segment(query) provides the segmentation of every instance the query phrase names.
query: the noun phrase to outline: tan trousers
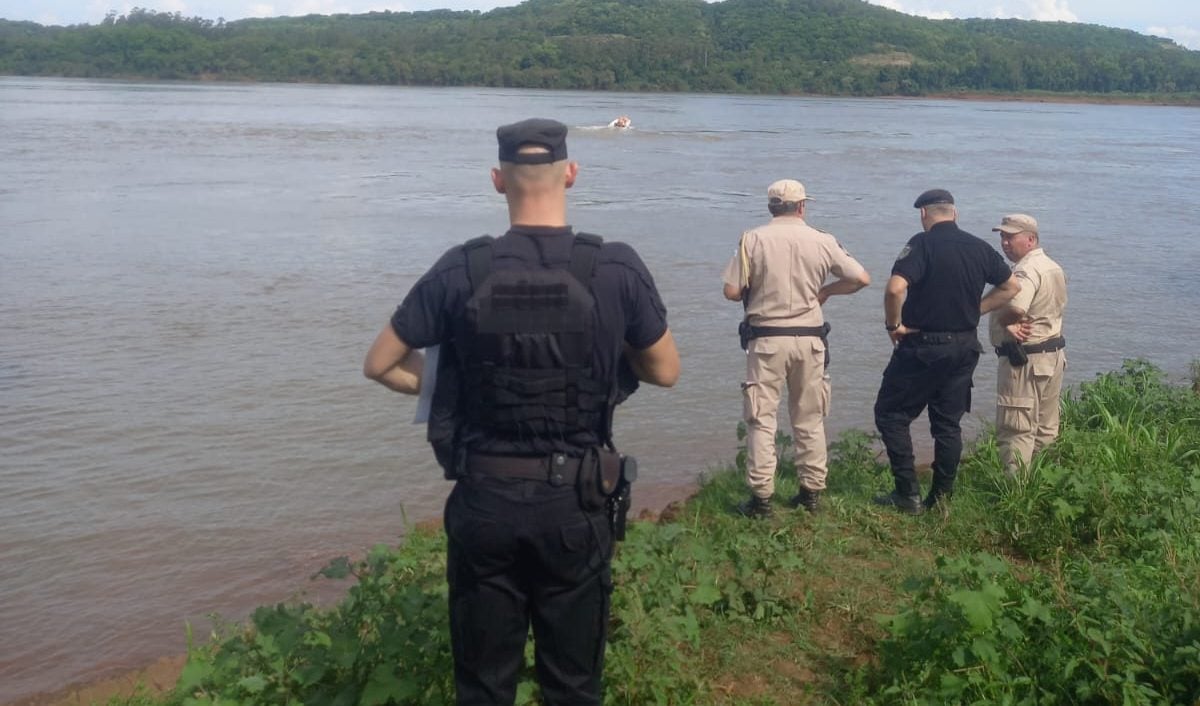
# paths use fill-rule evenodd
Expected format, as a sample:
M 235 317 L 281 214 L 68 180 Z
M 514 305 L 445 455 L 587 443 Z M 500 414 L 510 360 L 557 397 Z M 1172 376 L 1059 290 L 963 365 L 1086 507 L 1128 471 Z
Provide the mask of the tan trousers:
M 997 379 L 996 437 L 1001 459 L 1008 475 L 1013 476 L 1023 467 L 1029 464 L 1034 454 L 1054 441 L 1058 435 L 1060 418 L 1060 397 L 1066 362 L 1065 348 L 1052 352 L 1030 354 L 1026 365 L 1013 368 L 1005 357 L 1000 358 Z
M 782 389 L 786 386 L 788 394 L 788 409 L 795 446 L 796 469 L 801 485 L 810 490 L 824 490 L 827 471 L 827 453 L 823 418 L 828 414 L 830 393 L 829 380 L 824 367 L 825 346 L 820 338 L 808 336 L 774 336 L 754 339 L 748 344 L 746 381 L 743 385 L 744 418 L 747 426 L 747 482 L 753 494 L 768 499 L 774 492 L 776 465 L 775 436 Z

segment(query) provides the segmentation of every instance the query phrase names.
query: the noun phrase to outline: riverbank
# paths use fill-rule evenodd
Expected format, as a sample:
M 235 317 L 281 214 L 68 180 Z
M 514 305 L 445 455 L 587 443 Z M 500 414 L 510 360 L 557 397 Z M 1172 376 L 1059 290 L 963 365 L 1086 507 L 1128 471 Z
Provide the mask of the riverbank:
M 915 95 L 891 95 L 863 96 L 842 94 L 788 93 L 791 97 L 822 99 L 878 99 L 908 101 L 931 100 L 950 100 L 974 102 L 1046 103 L 1053 104 L 1112 105 L 1179 107 L 1200 107 L 1200 94 L 1061 93 L 1040 91 L 1010 92 L 965 91 L 949 91 Z M 190 83 L 243 85 L 270 84 L 318 86 L 327 85 L 345 85 L 311 80 L 277 81 L 261 81 L 207 74 L 187 79 L 165 79 L 132 73 L 104 77 L 104 80 L 143 83 L 186 84 Z M 700 91 L 647 91 L 646 93 L 675 93 L 699 95 L 771 95 L 775 94 L 735 93 L 726 94 Z M 0 77 L 9 76 L 20 78 L 47 78 L 43 76 L 0 73 Z M 455 88 L 495 88 L 490 86 L 455 86 Z M 410 85 L 399 88 L 429 88 L 429 86 Z M 586 92 L 596 92 L 589 89 L 562 89 Z M 75 78 L 70 76 L 54 76 L 50 78 Z
M 160 658 L 151 663 L 135 668 L 116 668 L 105 670 L 96 678 L 82 680 L 59 689 L 31 695 L 6 702 L 1 706 L 86 706 L 111 703 L 132 706 L 146 701 L 150 703 L 171 691 L 177 683 L 188 657 L 185 653 Z M 638 521 L 655 521 L 664 514 L 673 512 L 697 492 L 697 485 L 687 485 L 646 483 L 638 488 L 634 509 Z M 431 518 L 416 523 L 415 528 L 418 532 L 436 533 L 440 530 L 441 518 Z M 203 630 L 208 626 L 197 626 Z
M 1043 92 L 1008 93 L 990 92 L 947 92 L 930 94 L 913 99 L 932 99 L 997 102 L 1070 104 L 1189 107 L 1200 107 L 1200 95 L 1130 94 L 1057 93 Z
M 142 668 L 120 672 L 114 675 L 97 680 L 70 686 L 58 691 L 36 695 L 12 702 L 7 706 L 90 706 L 94 704 L 119 703 L 131 705 L 137 703 L 135 698 L 141 695 L 151 698 L 160 697 L 175 688 L 187 659 L 187 655 L 176 655 L 171 657 L 164 657 Z
M 792 91 L 863 96 L 956 90 L 1007 90 L 1028 86 L 1057 90 L 1152 91 L 1197 91 L 1198 56 L 1171 41 L 1094 25 L 1059 22 L 1017 22 L 996 19 L 946 22 L 899 15 L 886 8 L 850 2 L 784 5 L 765 15 L 754 1 L 730 0 L 704 8 L 666 3 L 623 5 L 618 13 L 558 0 L 548 0 L 480 13 L 382 13 L 263 18 L 229 22 L 135 9 L 96 26 L 48 27 L 21 22 L 0 51 L 0 70 L 38 74 L 117 77 L 227 78 L 353 84 L 641 91 L 726 91 L 768 95 Z M 805 26 L 804 34 L 777 32 L 780 26 Z
M 981 437 L 963 461 L 959 491 L 948 510 L 909 518 L 869 504 L 871 494 L 887 489 L 891 479 L 870 438 L 851 432 L 833 444 L 825 513 L 815 516 L 781 508 L 769 522 L 749 522 L 728 510 L 746 492 L 736 468 L 716 472 L 694 497 L 662 516 L 633 524 L 614 562 L 615 591 L 606 677 L 610 696 L 618 703 L 842 703 L 1057 702 L 1194 703 L 1200 696 L 1194 646 L 1200 638 L 1200 399 L 1188 385 L 1167 385 L 1161 372 L 1143 363 L 1127 363 L 1122 370 L 1083 384 L 1064 404 L 1062 436 L 1023 479 L 1013 482 L 1002 475 L 992 439 Z M 330 566 L 330 575 L 353 571 L 359 581 L 337 611 L 277 607 L 258 611 L 254 630 L 230 629 L 220 643 L 194 648 L 181 686 L 203 704 L 222 698 L 259 703 L 328 703 L 339 693 L 357 702 L 443 703 L 449 697 L 449 655 L 444 612 L 444 538 L 427 526 L 396 550 L 378 550 L 357 563 Z M 797 487 L 790 453 L 781 456 L 779 495 L 787 498 Z M 180 703 L 178 696 L 112 700 L 125 706 Z M 535 703 L 536 687 L 527 667 L 519 703 Z

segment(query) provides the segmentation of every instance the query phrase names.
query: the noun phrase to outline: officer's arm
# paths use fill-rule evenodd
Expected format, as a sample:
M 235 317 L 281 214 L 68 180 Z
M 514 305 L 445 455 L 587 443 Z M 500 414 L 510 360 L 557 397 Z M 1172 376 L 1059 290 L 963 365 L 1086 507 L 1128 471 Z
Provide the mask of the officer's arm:
M 888 326 L 900 325 L 902 316 L 902 309 L 909 285 L 908 280 L 902 276 L 893 274 L 887 282 L 884 300 L 885 322 Z
M 733 301 L 741 301 L 743 293 L 742 283 L 747 281 L 748 277 L 747 268 L 741 242 L 739 242 L 739 248 L 727 265 L 723 273 L 723 294 L 726 299 Z
M 980 306 L 980 314 L 986 314 L 1000 307 L 1015 297 L 1020 290 L 1020 285 L 1015 276 L 1010 276 L 1007 280 L 997 286 L 990 291 L 981 299 Z
M 1023 320 L 1026 315 L 1031 304 L 1038 286 L 1034 279 L 1037 274 L 1036 270 L 1031 272 L 1019 267 L 1013 270 L 1012 275 L 1020 285 L 1018 294 L 1003 307 L 998 310 L 995 315 L 1001 324 L 1007 327 Z M 1014 337 L 1022 339 L 1014 333 Z
M 424 356 L 418 351 L 414 350 L 398 336 L 389 322 L 379 334 L 369 350 L 364 361 L 363 372 L 365 376 L 395 391 L 408 394 L 419 394 L 424 362 Z
M 626 345 L 625 355 L 639 380 L 662 387 L 671 387 L 677 382 L 680 371 L 680 357 L 669 328 L 656 342 L 644 349 L 636 349 Z
M 1009 305 L 1000 310 L 996 315 L 1001 325 L 1007 326 L 1021 321 L 1025 316 L 1027 312 L 1023 309 L 1012 305 Z
M 866 270 L 861 268 L 851 276 L 843 276 L 821 288 L 818 293 L 818 301 L 823 305 L 831 295 L 848 295 L 859 291 L 870 284 L 870 278 Z

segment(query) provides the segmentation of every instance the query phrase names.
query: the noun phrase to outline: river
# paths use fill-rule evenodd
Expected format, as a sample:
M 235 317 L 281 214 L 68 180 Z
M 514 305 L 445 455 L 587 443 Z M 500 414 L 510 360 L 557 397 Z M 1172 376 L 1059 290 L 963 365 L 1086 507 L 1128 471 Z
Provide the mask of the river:
M 184 651 L 184 621 L 206 634 L 210 612 L 234 619 L 301 590 L 325 600 L 337 592 L 307 581 L 329 558 L 401 538 L 406 523 L 437 518 L 448 490 L 412 418 L 416 403 L 361 378 L 361 356 L 414 280 L 451 244 L 507 227 L 504 200 L 490 188 L 497 125 L 532 116 L 556 117 L 571 126 L 569 150 L 582 169 L 570 197 L 573 225 L 636 246 L 657 279 L 682 356 L 684 372 L 675 390 L 645 389 L 620 410 L 616 438 L 641 460 L 640 507 L 659 507 L 735 455 L 743 359 L 734 334 L 741 307 L 722 298 L 719 274 L 742 230 L 765 220 L 765 188 L 778 177 L 798 178 L 809 188 L 811 224 L 834 233 L 876 279 L 870 290 L 829 302 L 834 398 L 829 432 L 871 425 L 870 407 L 891 348 L 882 326 L 882 286 L 895 255 L 919 226 L 912 199 L 928 187 L 953 190 L 964 228 L 999 244 L 990 229 L 1005 212 L 1025 211 L 1040 219 L 1043 245 L 1069 274 L 1069 383 L 1079 383 L 1141 355 L 1181 379 L 1200 352 L 1200 191 L 1200 112 L 1190 108 L 939 100 L 895 100 L 330 86 L 120 82 L 0 77 L 0 703 Z M 994 358 L 981 362 L 969 429 L 979 430 L 993 416 Z M 619 113 L 633 117 L 630 131 L 600 128 Z

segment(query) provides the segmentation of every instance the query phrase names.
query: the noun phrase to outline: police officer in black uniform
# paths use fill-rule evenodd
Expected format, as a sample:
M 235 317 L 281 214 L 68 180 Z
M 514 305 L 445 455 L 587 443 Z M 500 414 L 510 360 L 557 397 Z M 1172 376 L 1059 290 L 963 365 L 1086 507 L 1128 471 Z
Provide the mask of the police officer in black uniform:
M 512 704 L 530 624 L 534 632 L 537 675 L 545 704 L 599 704 L 611 585 L 610 562 L 617 511 L 612 472 L 628 481 L 632 464 L 615 452 L 611 437 L 612 408 L 641 381 L 671 387 L 679 375 L 679 358 L 654 281 L 636 252 L 627 245 L 572 231 L 566 220 L 566 189 L 574 185 L 579 165 L 567 160 L 566 127 L 555 120 L 531 119 L 498 128 L 500 166 L 491 171 L 495 189 L 507 197 L 511 227 L 501 238 L 480 238 L 450 249 L 413 287 L 368 352 L 363 373 L 394 390 L 419 393 L 424 372 L 420 348 L 440 345 L 430 432 L 440 462 L 456 483 L 445 508 L 451 632 L 458 704 Z
M 893 493 L 875 498 L 875 502 L 909 514 L 919 514 L 952 493 L 962 449 L 960 418 L 970 409 L 972 377 L 982 349 L 976 333 L 980 316 L 1008 302 L 1019 290 L 1019 285 L 1001 256 L 988 243 L 958 228 L 953 196 L 944 189 L 932 189 L 921 194 L 912 205 L 919 210 L 924 231 L 913 236 L 896 259 L 885 292 L 885 325 L 894 346 L 874 407 L 875 422 L 885 445 L 896 484 Z M 923 501 L 915 471 L 910 424 L 927 406 L 934 443 L 933 485 Z M 986 282 L 997 286 L 981 298 Z

